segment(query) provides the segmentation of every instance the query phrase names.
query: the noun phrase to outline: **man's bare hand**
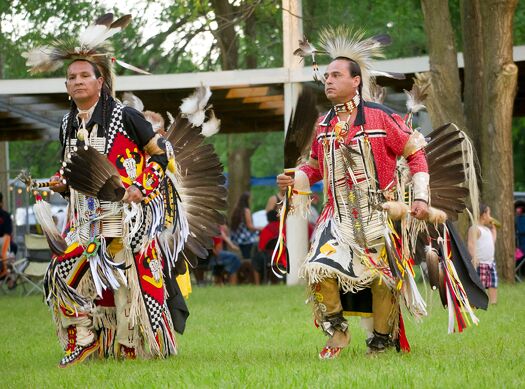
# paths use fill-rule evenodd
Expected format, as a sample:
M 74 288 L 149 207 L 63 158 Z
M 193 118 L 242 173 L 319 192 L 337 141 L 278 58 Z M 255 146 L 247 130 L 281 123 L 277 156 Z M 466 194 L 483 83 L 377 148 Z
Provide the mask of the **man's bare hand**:
M 287 187 L 292 186 L 293 188 L 294 183 L 294 179 L 291 177 L 282 173 L 277 176 L 277 184 L 279 188 L 283 191 L 285 191 Z
M 139 203 L 143 200 L 143 196 L 141 191 L 140 191 L 136 186 L 132 185 L 127 188 L 124 196 L 122 200 L 123 202 L 128 203 Z
M 411 212 L 412 216 L 420 220 L 424 220 L 428 219 L 428 204 L 423 201 L 417 200 L 412 203 Z
M 50 178 L 49 183 L 49 188 L 53 191 L 58 193 L 62 193 L 66 191 L 67 189 L 67 185 L 63 183 L 63 179 L 61 176 L 55 175 Z

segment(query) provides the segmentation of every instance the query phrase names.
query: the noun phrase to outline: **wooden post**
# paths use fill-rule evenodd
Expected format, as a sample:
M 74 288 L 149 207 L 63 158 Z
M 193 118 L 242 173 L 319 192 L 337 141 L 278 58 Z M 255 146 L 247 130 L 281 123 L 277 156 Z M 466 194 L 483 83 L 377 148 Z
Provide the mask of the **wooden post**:
M 301 0 L 282 0 L 283 22 L 283 64 L 285 69 L 291 70 L 302 67 L 303 63 L 292 53 L 298 44 L 299 39 L 303 37 L 302 12 L 302 4 Z M 298 271 L 307 253 L 308 247 L 307 221 L 300 216 L 294 215 L 289 215 L 287 219 L 287 228 L 286 235 L 290 266 L 290 273 L 287 277 L 287 285 L 295 285 L 300 283 L 298 275 Z M 301 83 L 296 83 L 286 82 L 284 85 L 284 112 L 285 110 L 284 131 L 286 133 L 288 124 L 290 120 L 291 113 L 301 89 Z
M 0 142 L 0 191 L 3 195 L 3 208 L 11 213 L 13 211 L 9 209 L 10 205 L 9 197 L 10 199 L 9 186 L 9 161 L 8 142 Z

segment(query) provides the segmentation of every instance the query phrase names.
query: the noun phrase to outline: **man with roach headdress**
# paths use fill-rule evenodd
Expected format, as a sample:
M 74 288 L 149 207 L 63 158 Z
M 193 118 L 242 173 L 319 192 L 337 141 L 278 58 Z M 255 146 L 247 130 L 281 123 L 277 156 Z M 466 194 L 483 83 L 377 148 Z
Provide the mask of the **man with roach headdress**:
M 304 38 L 294 55 L 313 57 L 315 79 L 323 82 L 326 96 L 333 106 L 327 113 L 318 118 L 313 135 L 308 161 L 297 168 L 294 177 L 288 174 L 280 174 L 276 180 L 281 189 L 293 187 L 293 200 L 308 192 L 310 186 L 322 179 L 327 201 L 314 231 L 311 247 L 300 270 L 300 275 L 307 279 L 316 324 L 329 338 L 319 354 L 320 359 L 336 358 L 351 339 L 345 315 L 361 316 L 368 330 L 367 353 L 374 354 L 383 352 L 392 346 L 408 351 L 399 301 L 404 301 L 406 309 L 417 318 L 426 315 L 425 304 L 416 287 L 408 254 L 404 249 L 410 240 L 418 235 L 417 229 L 406 227 L 401 234 L 392 221 L 397 219 L 403 226 L 418 225 L 419 220 L 426 220 L 441 214 L 429 206 L 429 175 L 424 149 L 426 142 L 422 135 L 408 127 L 398 114 L 383 105 L 370 102 L 370 91 L 376 75 L 405 78 L 398 74 L 372 71 L 371 58 L 381 56 L 382 46 L 391 42 L 386 34 L 365 39 L 362 32 L 354 32 L 343 27 L 326 29 L 321 34 L 321 48 L 317 49 Z M 320 73 L 314 56 L 327 53 L 332 59 L 324 74 Z M 406 174 L 400 179 L 397 166 L 400 158 L 406 161 Z M 300 98 L 293 121 L 301 109 Z M 409 206 L 403 203 L 409 197 Z
M 205 255 L 222 220 L 216 218 L 215 213 L 196 227 L 190 212 L 200 212 L 200 217 L 223 207 L 225 192 L 216 190 L 222 174 L 222 167 L 212 149 L 199 155 L 205 162 L 210 161 L 209 170 L 214 178 L 209 181 L 203 172 L 192 175 L 201 187 L 210 186 L 209 207 L 187 201 L 188 213 L 181 202 L 189 198 L 184 192 L 184 178 L 178 173 L 174 157 L 174 146 L 181 159 L 180 164 L 196 162 L 185 156 L 183 148 L 177 145 L 177 137 L 183 137 L 195 147 L 201 144 L 204 137 L 197 132 L 179 115 L 177 135 L 168 135 L 168 141 L 154 130 L 142 113 L 114 99 L 112 63 L 144 73 L 139 69 L 114 58 L 110 47 L 105 41 L 128 24 L 131 18 L 129 14 L 113 22 L 112 14 L 105 14 L 75 40 L 56 41 L 52 47 L 37 48 L 27 54 L 28 64 L 33 72 L 59 69 L 63 60 L 70 60 L 67 69 L 66 88 L 71 100 L 71 111 L 64 116 L 60 130 L 62 149 L 62 167 L 48 184 L 52 189 L 63 194 L 69 201 L 68 222 L 62 235 L 36 204 L 35 211 L 55 255 L 45 279 L 46 299 L 52 310 L 60 340 L 66 351 L 59 366 L 66 367 L 82 361 L 92 355 L 122 358 L 163 357 L 177 353 L 175 331 L 183 333 L 188 312 L 176 280 L 177 275 L 187 272 L 186 260 Z M 198 228 L 209 233 L 189 235 Z

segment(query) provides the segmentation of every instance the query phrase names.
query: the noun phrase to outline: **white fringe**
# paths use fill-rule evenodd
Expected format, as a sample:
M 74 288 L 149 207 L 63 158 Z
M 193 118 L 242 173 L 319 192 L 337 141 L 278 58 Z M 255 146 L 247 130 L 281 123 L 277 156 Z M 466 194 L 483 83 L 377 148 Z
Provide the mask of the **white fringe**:
M 372 274 L 369 276 L 354 280 L 336 271 L 332 268 L 318 263 L 305 263 L 301 268 L 299 272 L 299 277 L 307 279 L 310 285 L 321 282 L 327 278 L 337 278 L 340 287 L 345 293 L 348 292 L 355 293 L 370 286 L 372 282 L 376 277 Z
M 111 330 L 116 330 L 117 326 L 117 322 L 116 307 L 111 307 L 97 306 L 93 309 L 92 313 L 93 327 L 97 330 L 104 328 L 113 329 Z

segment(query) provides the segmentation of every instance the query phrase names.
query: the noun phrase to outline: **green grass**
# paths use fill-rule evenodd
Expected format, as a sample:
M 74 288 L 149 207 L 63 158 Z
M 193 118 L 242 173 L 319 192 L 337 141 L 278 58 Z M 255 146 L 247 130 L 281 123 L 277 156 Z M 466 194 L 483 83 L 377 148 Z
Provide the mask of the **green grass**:
M 325 340 L 321 332 L 313 327 L 309 306 L 304 305 L 305 293 L 304 287 L 253 287 L 195 288 L 188 302 L 191 313 L 184 336 L 179 336 L 179 355 L 166 360 L 134 361 L 92 361 L 64 370 L 56 368 L 62 352 L 55 337 L 49 312 L 38 297 L 0 296 L 0 387 L 146 387 L 150 388 L 175 387 L 403 387 L 519 387 L 525 385 L 525 283 L 514 286 L 502 285 L 499 290 L 499 304 L 486 311 L 477 311 L 481 323 L 460 334 L 447 335 L 447 318 L 434 293 L 429 300 L 430 317 L 418 324 L 407 318 L 407 334 L 413 350 L 408 354 L 388 353 L 375 358 L 365 357 L 364 334 L 355 318 L 351 320 L 352 342 L 336 361 L 319 361 L 316 355 Z

